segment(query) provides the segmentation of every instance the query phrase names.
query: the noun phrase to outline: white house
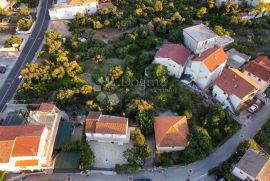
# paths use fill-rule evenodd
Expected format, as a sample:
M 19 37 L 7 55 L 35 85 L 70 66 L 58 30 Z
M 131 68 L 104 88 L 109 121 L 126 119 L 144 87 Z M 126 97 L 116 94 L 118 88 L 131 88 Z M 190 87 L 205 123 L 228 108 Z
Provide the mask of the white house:
M 168 43 L 162 46 L 156 54 L 154 59 L 153 63 L 158 64 L 160 64 L 166 66 L 168 70 L 170 75 L 174 75 L 176 78 L 180 78 L 184 70 L 184 68 L 189 57 L 190 57 L 191 53 L 189 50 L 182 45 L 178 44 Z
M 269 87 L 270 83 L 270 61 L 268 57 L 264 56 L 259 56 L 254 60 L 248 63 L 246 67 L 244 69 L 244 74 L 246 74 L 248 76 L 260 86 L 260 90 L 261 94 L 263 92 Z
M 204 89 L 208 87 L 221 73 L 226 64 L 228 57 L 222 48 L 214 47 L 216 48 L 211 48 L 202 53 L 197 55 L 190 61 L 186 67 L 185 74 L 187 74 L 191 75 L 192 80 L 202 89 Z
M 22 170 L 40 170 L 46 162 L 46 148 L 45 146 L 47 141 L 48 133 L 48 129 L 43 125 L 28 125 L 24 126 L 0 126 L 0 170 L 12 171 L 16 172 Z
M 233 112 L 237 111 L 244 106 L 246 102 L 252 100 L 259 88 L 259 86 L 247 76 L 238 70 L 236 69 L 231 68 L 227 68 L 223 70 L 222 74 L 218 77 L 214 83 L 213 89 L 212 93 L 215 99 L 216 99 L 222 104 L 228 108 Z
M 59 0 L 56 2 L 58 3 L 54 5 L 53 8 L 49 9 L 49 13 L 50 17 L 52 20 L 67 19 L 74 19 L 76 13 L 88 14 L 92 14 L 96 13 L 98 6 L 98 1 L 96 0 Z
M 187 136 L 189 132 L 186 116 L 157 116 L 159 117 L 154 117 L 154 129 L 155 133 L 156 149 L 162 152 L 180 151 L 185 149 L 188 145 L 189 143 L 187 139 Z
M 258 181 L 269 181 L 270 179 L 270 160 L 261 154 L 256 152 L 256 151 L 249 149 L 244 155 L 241 159 L 235 166 L 232 171 L 232 174 L 241 180 Z
M 12 7 L 15 3 L 15 1 L 13 0 L 8 0 L 10 1 L 6 0 L 0 0 L 0 7 L 1 9 L 5 9 L 12 8 Z
M 96 112 L 90 111 L 86 119 L 85 124 L 85 132 L 87 140 L 88 141 L 108 142 L 113 143 L 117 143 L 121 145 L 125 143 L 129 143 L 130 137 L 130 131 L 128 125 L 128 119 L 123 117 L 112 116 L 108 115 L 104 115 L 100 112 Z
M 196 54 L 197 54 L 201 53 L 210 48 L 212 48 L 215 46 L 224 47 L 234 41 L 231 37 L 224 35 L 226 36 L 219 36 L 206 26 L 204 24 L 200 24 L 198 25 L 189 27 L 184 29 L 183 32 L 184 40 L 184 44 L 192 51 Z

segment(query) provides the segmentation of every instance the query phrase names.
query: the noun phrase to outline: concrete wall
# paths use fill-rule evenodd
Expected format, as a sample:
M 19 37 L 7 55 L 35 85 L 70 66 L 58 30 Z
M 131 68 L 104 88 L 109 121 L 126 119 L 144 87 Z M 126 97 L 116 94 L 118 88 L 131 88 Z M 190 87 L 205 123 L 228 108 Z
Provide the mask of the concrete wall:
M 93 2 L 84 5 L 78 6 L 66 6 L 54 8 L 49 9 L 49 12 L 51 20 L 68 19 L 74 19 L 76 14 L 77 13 L 88 14 L 92 14 L 96 13 L 98 4 L 96 3 L 98 2 Z
M 161 152 L 169 152 L 176 151 L 180 151 L 185 149 L 185 147 L 157 147 L 155 148 Z
M 180 78 L 183 72 L 183 68 L 182 65 L 179 64 L 168 58 L 155 58 L 153 62 L 153 63 L 158 64 L 164 65 L 168 70 L 170 75 L 174 75 L 176 78 Z
M 246 173 L 240 169 L 236 167 L 235 167 L 232 172 L 233 175 L 241 179 L 241 180 L 245 180 L 249 178 L 249 180 L 253 180 L 253 181 L 256 179 Z

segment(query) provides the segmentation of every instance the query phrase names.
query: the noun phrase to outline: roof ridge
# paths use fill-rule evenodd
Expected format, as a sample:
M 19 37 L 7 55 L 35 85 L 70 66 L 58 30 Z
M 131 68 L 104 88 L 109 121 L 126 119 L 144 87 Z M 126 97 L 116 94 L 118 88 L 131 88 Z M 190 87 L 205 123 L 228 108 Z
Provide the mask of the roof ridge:
M 247 76 L 243 73 L 237 69 L 233 68 L 228 68 L 231 70 L 241 78 L 243 79 L 248 83 L 257 89 L 261 88 L 260 87 L 257 83 L 254 82 L 251 78 Z

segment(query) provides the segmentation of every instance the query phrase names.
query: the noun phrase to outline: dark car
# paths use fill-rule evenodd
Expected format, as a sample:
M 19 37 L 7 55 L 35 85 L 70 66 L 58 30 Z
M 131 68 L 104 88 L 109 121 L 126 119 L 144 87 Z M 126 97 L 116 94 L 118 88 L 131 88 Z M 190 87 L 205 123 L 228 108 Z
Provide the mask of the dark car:
M 0 67 L 0 73 L 3 74 L 6 72 L 6 68 L 2 67 Z
M 135 179 L 132 181 L 153 181 L 150 179 L 146 178 L 143 178 L 139 179 Z

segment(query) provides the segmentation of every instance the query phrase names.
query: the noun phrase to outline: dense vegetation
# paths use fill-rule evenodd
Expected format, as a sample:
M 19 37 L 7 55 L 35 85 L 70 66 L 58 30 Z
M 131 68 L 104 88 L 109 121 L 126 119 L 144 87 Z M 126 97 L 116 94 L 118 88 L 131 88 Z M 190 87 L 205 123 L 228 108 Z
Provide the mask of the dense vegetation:
M 255 139 L 258 144 L 259 144 L 269 152 L 270 150 L 270 138 L 269 140 L 270 136 L 270 118 L 269 118 L 262 128 L 257 134 L 254 139 Z
M 10 39 L 5 42 L 5 47 L 9 48 L 12 47 L 12 46 L 17 44 L 19 48 L 21 44 L 22 44 L 23 40 L 20 36 L 16 35 L 14 35 L 10 37 Z
M 135 129 L 137 130 L 132 131 L 130 137 L 131 135 L 131 140 L 134 141 L 134 145 L 133 148 L 127 149 L 123 154 L 123 155 L 128 162 L 128 164 L 124 164 L 122 165 L 116 164 L 115 169 L 116 172 L 119 173 L 131 173 L 137 170 L 143 166 L 145 162 L 145 161 L 151 154 L 151 149 L 149 145 L 148 145 L 144 136 L 139 129 Z
M 82 139 L 83 140 L 77 141 L 75 142 L 64 146 L 62 151 L 67 152 L 80 152 L 80 157 L 79 164 L 80 162 L 79 169 L 83 171 L 90 170 L 93 165 L 95 161 L 95 157 L 94 153 L 91 149 L 86 140 L 85 135 L 84 136 Z

